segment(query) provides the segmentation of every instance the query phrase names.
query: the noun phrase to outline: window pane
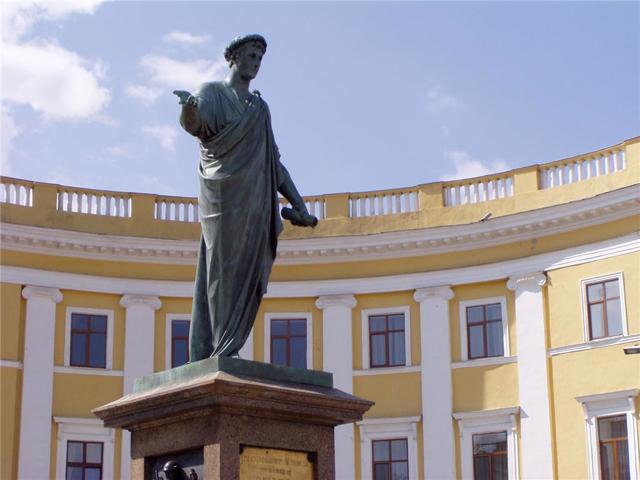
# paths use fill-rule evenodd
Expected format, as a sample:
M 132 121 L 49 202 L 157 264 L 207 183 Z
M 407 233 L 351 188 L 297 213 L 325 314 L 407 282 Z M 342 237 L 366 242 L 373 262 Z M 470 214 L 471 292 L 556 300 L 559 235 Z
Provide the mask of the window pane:
M 101 469 L 97 468 L 86 468 L 85 471 L 85 480 L 101 480 Z
M 484 347 L 483 333 L 484 327 L 480 325 L 469 327 L 468 331 L 469 337 L 469 358 L 476 358 L 485 356 Z
M 302 319 L 300 320 L 291 320 L 289 326 L 290 324 L 290 334 L 293 335 L 306 335 L 306 320 Z
M 271 335 L 275 336 L 288 335 L 288 320 L 271 320 Z
M 405 365 L 405 336 L 404 332 L 389 333 L 389 353 L 390 365 Z
M 500 320 L 502 319 L 502 315 L 501 304 L 499 303 L 495 303 L 497 304 L 493 304 L 487 305 L 486 310 L 486 319 L 487 321 L 494 320 Z
M 90 319 L 90 330 L 97 332 L 106 332 L 107 326 L 107 317 L 103 315 L 93 315 Z
M 190 322 L 186 320 L 172 320 L 172 337 L 178 336 L 183 337 L 188 337 L 189 333 Z
M 602 284 L 587 285 L 587 292 L 588 302 L 601 301 L 603 298 L 603 288 Z
M 486 455 L 474 455 L 474 480 L 490 480 L 490 456 Z
M 86 463 L 97 463 L 102 464 L 102 443 L 86 443 Z
M 508 480 L 507 454 L 499 454 L 492 456 L 492 480 Z
M 271 348 L 272 348 L 271 357 L 271 363 L 277 365 L 282 365 L 286 366 L 287 362 L 287 355 L 286 351 L 287 345 L 287 339 L 272 339 Z
M 175 340 L 174 339 L 173 350 L 172 367 L 175 367 L 183 365 L 187 363 L 189 358 L 188 351 L 188 341 L 183 339 Z
M 493 453 L 501 451 L 506 451 L 506 440 L 507 442 L 506 432 L 498 432 L 496 433 L 477 434 L 473 435 L 473 441 L 474 453 Z
M 290 339 L 291 353 L 291 367 L 300 368 L 307 368 L 306 361 L 306 337 L 294 337 Z
M 385 335 L 371 335 L 371 366 L 386 365 L 385 346 Z
M 487 324 L 487 350 L 488 348 L 487 356 L 503 356 L 504 352 L 503 331 L 502 322 L 495 321 Z
M 598 419 L 598 434 L 601 441 L 612 440 L 610 439 L 627 438 L 626 415 L 621 415 L 613 417 L 607 417 Z
M 391 467 L 392 471 L 392 480 L 408 480 L 408 462 L 394 462 Z
M 621 475 L 621 480 L 630 480 L 629 455 L 628 444 L 626 440 L 622 440 L 617 442 L 618 460 L 619 468 Z
M 600 338 L 605 335 L 604 331 L 603 316 L 603 304 L 596 304 L 589 307 L 590 314 L 590 318 L 591 332 L 592 338 Z
M 375 332 L 384 331 L 386 326 L 386 317 L 382 316 L 372 316 L 370 317 L 369 318 L 369 324 L 370 332 Z
M 90 359 L 89 364 L 91 367 L 95 367 L 102 368 L 106 367 L 106 335 L 102 333 L 98 334 L 90 334 Z
M 619 283 L 617 279 L 616 280 L 610 281 L 605 283 L 606 297 L 608 298 L 612 298 L 619 297 Z
M 83 480 L 83 474 L 82 476 L 83 469 L 80 467 L 67 467 L 67 469 L 66 480 Z
M 467 323 L 476 323 L 484 321 L 484 306 L 474 306 L 472 307 L 467 307 Z
M 609 443 L 600 443 L 600 458 L 601 466 L 602 480 L 617 480 L 615 476 L 614 446 L 613 444 Z
M 83 443 L 78 442 L 74 442 L 68 441 L 67 444 L 67 462 L 83 462 Z
M 86 315 L 80 314 L 72 314 L 72 317 L 71 326 L 73 330 L 87 330 L 88 328 L 88 318 Z
M 395 440 L 391 441 L 391 460 L 395 461 L 402 460 L 407 460 L 407 440 L 402 439 L 400 440 Z
M 389 464 L 375 464 L 374 467 L 374 480 L 390 480 Z
M 403 314 L 399 314 L 397 315 L 390 315 L 389 318 L 389 330 L 404 330 L 404 316 Z
M 380 461 L 389 461 L 389 441 L 384 440 L 382 441 L 373 441 L 373 460 L 377 462 Z
M 608 331 L 610 336 L 618 335 L 622 335 L 622 320 L 620 299 L 614 299 L 606 302 L 607 313 Z
M 71 344 L 70 361 L 71 365 L 81 365 L 83 366 L 87 364 L 86 357 L 86 335 L 82 334 L 72 334 L 71 339 Z

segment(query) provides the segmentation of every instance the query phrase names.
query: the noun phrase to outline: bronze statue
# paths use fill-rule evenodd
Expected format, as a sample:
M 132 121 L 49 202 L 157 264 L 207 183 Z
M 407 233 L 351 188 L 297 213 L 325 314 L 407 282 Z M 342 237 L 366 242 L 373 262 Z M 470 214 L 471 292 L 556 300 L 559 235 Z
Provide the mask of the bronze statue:
M 293 208 L 283 213 L 294 225 L 314 227 L 318 220 L 310 215 L 287 170 L 282 164 L 272 130 L 269 108 L 257 91 L 249 92 L 249 85 L 258 72 L 268 44 L 262 36 L 254 34 L 234 39 L 225 50 L 225 59 L 229 62 L 230 72 L 225 81 L 204 83 L 194 96 L 186 91 L 174 91 L 182 106 L 180 122 L 184 129 L 200 141 L 199 177 L 200 181 L 199 210 L 202 232 L 196 276 L 190 336 L 190 362 L 213 356 L 236 356 L 249 334 L 264 293 L 276 254 L 277 238 L 282 229 L 279 208 L 278 191 L 290 202 Z

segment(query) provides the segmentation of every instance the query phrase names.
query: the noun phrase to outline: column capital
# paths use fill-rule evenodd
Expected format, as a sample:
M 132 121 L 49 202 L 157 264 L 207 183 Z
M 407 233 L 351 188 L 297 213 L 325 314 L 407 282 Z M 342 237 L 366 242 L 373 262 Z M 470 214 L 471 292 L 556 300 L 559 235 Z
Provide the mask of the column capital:
M 22 297 L 27 300 L 34 298 L 43 298 L 51 300 L 55 303 L 59 303 L 63 299 L 63 295 L 59 289 L 55 288 L 36 286 L 26 286 L 22 291 Z
M 317 308 L 323 310 L 327 308 L 335 306 L 339 306 L 346 307 L 352 309 L 358 304 L 354 296 L 349 294 L 344 294 L 342 295 L 332 295 L 322 296 L 318 297 L 315 303 Z
M 158 296 L 142 295 L 133 295 L 127 294 L 122 296 L 120 301 L 120 305 L 125 308 L 136 307 L 136 306 L 149 308 L 155 311 L 159 309 L 162 304 Z
M 545 274 L 542 272 L 532 272 L 511 276 L 507 282 L 507 288 L 512 291 L 521 290 L 525 290 L 533 292 L 539 292 L 546 283 L 547 279 Z
M 416 302 L 421 303 L 429 299 L 441 299 L 446 301 L 450 300 L 454 297 L 454 293 L 452 289 L 448 286 L 437 286 L 433 287 L 429 287 L 416 289 L 413 297 Z

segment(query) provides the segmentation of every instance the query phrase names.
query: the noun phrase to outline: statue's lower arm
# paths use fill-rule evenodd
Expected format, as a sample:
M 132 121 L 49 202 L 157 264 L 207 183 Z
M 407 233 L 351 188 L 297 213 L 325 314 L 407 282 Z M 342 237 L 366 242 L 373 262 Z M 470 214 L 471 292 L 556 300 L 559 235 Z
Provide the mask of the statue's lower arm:
M 277 189 L 291 204 L 294 209 L 282 208 L 282 216 L 296 226 L 308 226 L 315 227 L 318 221 L 316 217 L 309 214 L 304 201 L 294 184 L 287 169 L 281 164 L 282 172 L 282 180 Z

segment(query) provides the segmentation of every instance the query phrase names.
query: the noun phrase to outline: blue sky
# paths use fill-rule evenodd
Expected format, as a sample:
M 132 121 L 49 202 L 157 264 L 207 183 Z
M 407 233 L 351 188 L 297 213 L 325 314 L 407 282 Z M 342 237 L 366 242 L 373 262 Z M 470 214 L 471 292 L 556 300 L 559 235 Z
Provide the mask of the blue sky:
M 196 195 L 197 142 L 179 127 L 177 99 L 170 93 L 174 89 L 195 89 L 203 80 L 222 80 L 228 71 L 221 54 L 228 41 L 239 34 L 258 32 L 270 43 L 259 76 L 252 84 L 271 106 L 275 136 L 285 163 L 303 195 L 408 186 L 456 177 L 465 177 L 563 158 L 620 142 L 640 133 L 640 5 L 636 2 L 298 2 L 219 3 L 207 2 L 87 2 L 7 3 L 3 4 L 2 95 L 2 173 L 9 176 L 96 188 L 180 195 Z

